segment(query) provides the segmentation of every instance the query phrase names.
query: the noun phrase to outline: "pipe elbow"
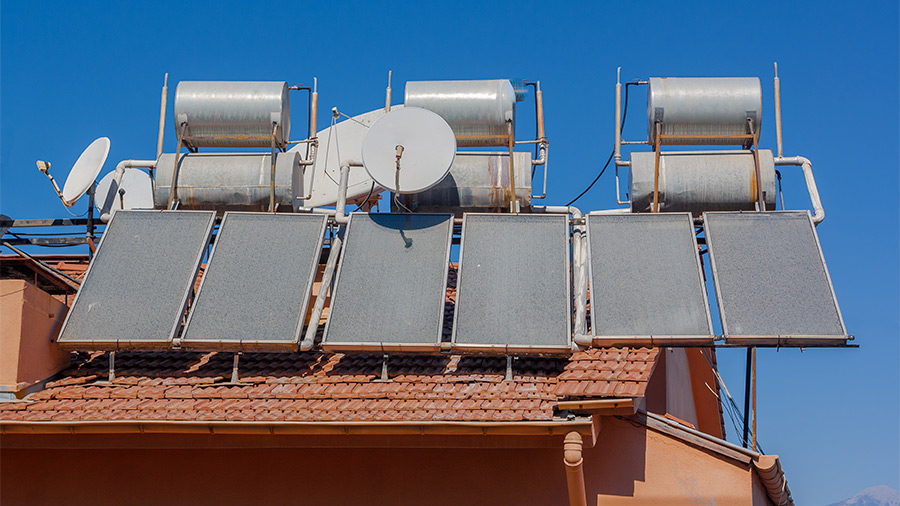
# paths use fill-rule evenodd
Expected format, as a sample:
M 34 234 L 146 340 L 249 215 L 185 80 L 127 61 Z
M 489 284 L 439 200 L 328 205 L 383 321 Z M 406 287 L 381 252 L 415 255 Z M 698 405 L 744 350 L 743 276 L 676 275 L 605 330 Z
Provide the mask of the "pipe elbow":
M 573 431 L 567 434 L 564 441 L 564 462 L 567 467 L 580 467 L 583 462 L 583 437 L 578 433 Z

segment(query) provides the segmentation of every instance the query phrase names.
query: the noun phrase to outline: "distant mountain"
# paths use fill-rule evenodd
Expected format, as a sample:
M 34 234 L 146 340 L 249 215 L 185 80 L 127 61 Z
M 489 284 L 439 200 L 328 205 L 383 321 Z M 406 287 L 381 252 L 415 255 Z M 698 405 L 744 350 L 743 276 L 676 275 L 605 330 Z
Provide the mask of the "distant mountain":
M 868 488 L 849 499 L 829 505 L 830 506 L 900 506 L 900 492 L 883 485 Z

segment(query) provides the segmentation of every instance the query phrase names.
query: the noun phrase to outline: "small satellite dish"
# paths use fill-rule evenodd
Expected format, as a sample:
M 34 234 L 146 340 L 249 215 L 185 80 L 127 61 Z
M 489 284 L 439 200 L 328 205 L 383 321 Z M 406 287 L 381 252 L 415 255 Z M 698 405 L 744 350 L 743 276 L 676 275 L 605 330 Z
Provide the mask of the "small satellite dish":
M 106 137 L 101 137 L 92 142 L 82 153 L 73 166 L 65 182 L 61 195 L 63 202 L 66 206 L 72 206 L 93 184 L 106 160 L 110 146 L 110 140 Z
M 404 107 L 390 112 L 377 120 L 370 128 L 363 142 L 362 149 L 363 164 L 369 175 L 381 186 L 397 193 L 414 193 L 423 191 L 435 185 L 447 175 L 455 157 L 457 145 L 453 130 L 438 114 L 426 109 L 414 107 Z
M 154 205 L 151 178 L 147 173 L 136 169 L 126 169 L 118 186 L 115 182 L 115 171 L 110 172 L 101 179 L 96 189 L 95 205 L 99 211 L 108 213 L 122 209 L 128 210 L 137 209 L 153 209 Z M 119 188 L 126 190 L 123 195 L 119 195 Z

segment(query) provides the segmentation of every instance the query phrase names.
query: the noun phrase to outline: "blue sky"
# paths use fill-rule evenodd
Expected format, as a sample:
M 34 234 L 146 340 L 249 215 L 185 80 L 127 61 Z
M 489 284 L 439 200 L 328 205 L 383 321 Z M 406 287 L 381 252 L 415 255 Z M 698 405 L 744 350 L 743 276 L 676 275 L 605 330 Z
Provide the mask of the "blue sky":
M 612 148 L 615 70 L 621 65 L 623 80 L 656 76 L 759 76 L 763 81 L 764 109 L 761 146 L 775 149 L 771 85 L 772 62 L 778 60 L 782 91 L 785 155 L 806 155 L 812 162 L 828 217 L 817 230 L 847 327 L 861 348 L 846 350 L 759 350 L 759 434 L 765 450 L 781 456 L 795 497 L 801 504 L 830 504 L 878 483 L 900 489 L 900 377 L 898 373 L 898 145 L 898 2 L 756 2 L 751 5 L 725 2 L 605 2 L 583 3 L 390 2 L 350 3 L 324 2 L 97 2 L 6 2 L 0 6 L 0 212 L 18 218 L 62 217 L 66 213 L 33 161 L 50 160 L 60 178 L 90 140 L 108 135 L 113 143 L 104 173 L 122 159 L 155 157 L 160 87 L 165 71 L 170 73 L 170 109 L 175 83 L 181 80 L 282 80 L 307 83 L 318 76 L 322 128 L 333 105 L 353 115 L 382 106 L 387 70 L 394 70 L 394 103 L 402 103 L 402 83 L 407 80 L 517 77 L 541 80 L 552 156 L 548 204 L 565 204 L 593 179 Z M 718 362 L 735 400 L 742 406 L 743 350 L 722 350 Z M 611 169 L 577 205 L 584 210 L 616 207 Z M 787 208 L 805 208 L 808 203 L 800 171 L 784 167 Z M 645 133 L 643 93 L 634 93 L 625 138 L 642 139 Z M 531 104 L 520 102 L 520 138 L 530 134 Z M 294 110 L 295 125 L 303 125 L 301 99 L 296 98 Z M 167 152 L 175 145 L 171 125 L 167 125 Z M 75 207 L 77 214 L 86 209 L 86 200 Z

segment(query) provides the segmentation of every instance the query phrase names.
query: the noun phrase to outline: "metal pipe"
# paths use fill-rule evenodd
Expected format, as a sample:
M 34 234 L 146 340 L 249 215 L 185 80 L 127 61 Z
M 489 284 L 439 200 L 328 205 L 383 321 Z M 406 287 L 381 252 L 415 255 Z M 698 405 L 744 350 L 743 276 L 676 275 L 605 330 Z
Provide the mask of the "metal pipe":
M 514 163 L 514 154 L 513 152 L 515 141 L 513 130 L 513 125 L 511 120 L 507 120 L 508 141 L 509 151 L 509 165 L 510 187 L 511 190 L 510 195 L 510 213 L 518 212 L 518 201 L 515 194 L 516 188 L 515 184 Z
M 774 62 L 774 90 L 775 112 L 776 139 L 777 149 L 777 157 L 783 157 L 782 133 L 781 116 L 780 85 L 780 80 L 778 76 L 778 71 L 777 62 Z
M 800 166 L 803 172 L 814 213 L 812 220 L 816 226 L 824 220 L 825 212 L 821 202 L 811 167 L 811 161 L 805 157 L 799 156 L 793 157 L 777 157 L 773 160 L 776 166 L 783 165 Z
M 166 73 L 164 79 L 164 84 L 162 88 L 161 97 L 160 116 L 158 133 L 157 156 L 158 160 L 163 151 L 163 147 L 165 127 L 165 123 L 167 104 L 167 97 L 168 89 L 167 87 L 168 73 Z M 154 176 L 151 169 L 150 175 L 152 180 Z
M 118 163 L 114 171 L 114 182 L 115 188 L 119 188 L 126 169 L 133 168 L 150 168 L 152 173 L 152 169 L 158 165 L 158 160 L 123 160 Z M 115 196 L 113 193 L 112 197 L 108 194 L 101 209 L 101 214 L 100 218 L 101 222 L 106 223 L 111 219 L 110 213 Z
M 631 204 L 631 200 L 622 201 L 620 197 L 619 169 L 619 165 L 617 162 L 615 169 L 616 194 L 616 200 L 619 205 L 625 204 Z
M 276 165 L 276 138 L 278 127 L 279 127 L 278 122 L 273 121 L 273 127 L 271 141 L 271 158 L 270 183 L 269 212 L 275 213 L 275 187 Z M 173 181 L 173 188 L 174 186 L 174 179 Z
M 752 348 L 752 395 L 751 393 L 752 400 L 752 440 L 750 449 L 755 452 L 757 449 L 757 390 L 756 379 L 757 375 L 756 352 L 756 347 Z
M 180 124 L 180 130 L 174 158 L 174 163 L 172 177 L 171 189 L 167 204 L 167 209 L 173 209 L 173 204 L 177 199 L 177 186 L 178 168 L 181 156 L 181 150 L 187 123 L 187 119 L 186 115 L 180 115 L 184 118 L 176 118 Z
M 570 506 L 587 506 L 583 466 L 583 438 L 578 432 L 572 431 L 565 436 L 564 445 L 564 463 L 566 467 L 566 473 Z
M 318 141 L 317 132 L 317 109 L 318 105 L 317 78 L 314 77 L 313 89 L 311 93 L 310 118 L 309 128 L 311 137 L 309 141 L 306 160 L 300 160 L 300 166 L 314 166 L 317 155 Z
M 748 443 L 750 407 L 750 382 L 751 378 L 752 356 L 751 348 L 748 346 L 746 354 L 745 381 L 743 420 L 743 426 L 742 443 L 744 448 L 748 448 Z
M 661 140 L 661 123 L 657 121 L 655 124 L 656 131 L 655 154 L 655 164 L 654 187 L 652 209 L 653 213 L 659 213 L 659 203 L 658 199 L 659 193 L 659 165 Z
M 388 82 L 386 90 L 385 113 L 390 112 L 391 108 L 391 83 L 392 71 L 389 70 L 388 78 Z
M 620 81 L 621 67 L 617 67 L 616 97 L 615 95 L 615 140 L 614 159 L 617 167 L 621 158 L 621 85 Z
M 37 263 L 42 267 L 52 272 L 52 273 L 62 277 L 80 287 L 81 282 L 77 280 L 37 258 L 15 247 L 5 240 L 2 244 L 20 256 L 21 256 Z
M 318 330 L 319 322 L 330 287 L 335 268 L 340 251 L 342 247 L 343 237 L 345 228 L 341 225 L 331 242 L 329 254 L 320 284 L 320 286 L 304 337 L 299 346 L 299 351 L 308 351 L 314 346 L 316 334 Z

